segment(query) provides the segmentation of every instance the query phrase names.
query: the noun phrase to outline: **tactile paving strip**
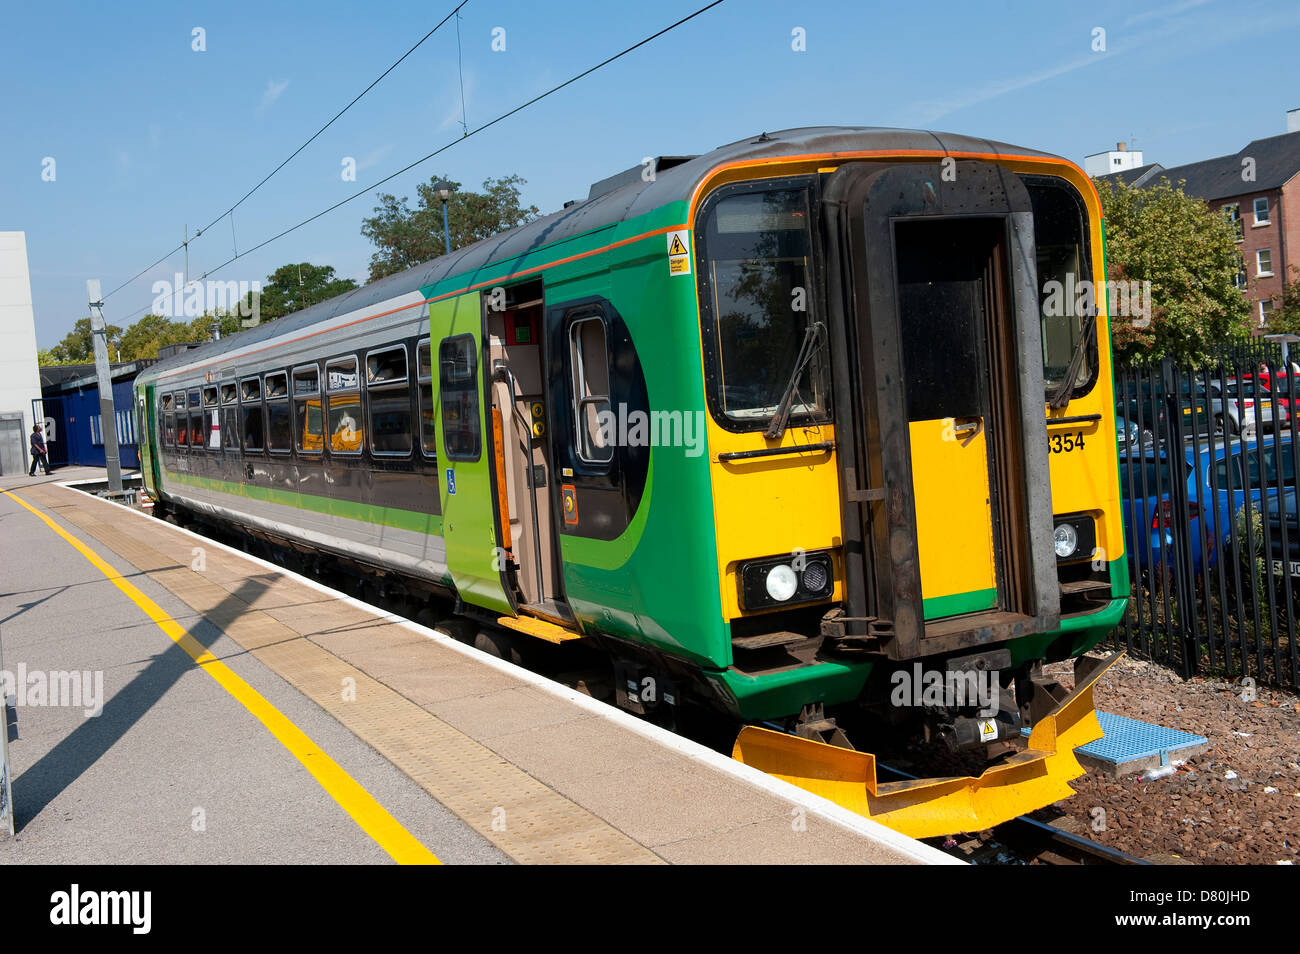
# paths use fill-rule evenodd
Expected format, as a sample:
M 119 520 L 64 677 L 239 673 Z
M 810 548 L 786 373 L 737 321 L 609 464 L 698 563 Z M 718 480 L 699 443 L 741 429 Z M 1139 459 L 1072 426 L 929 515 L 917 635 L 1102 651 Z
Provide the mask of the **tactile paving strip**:
M 60 506 L 60 514 L 153 578 L 357 735 L 492 843 L 522 863 L 663 863 L 655 853 L 419 706 L 252 605 L 265 602 L 282 607 L 336 602 L 328 596 L 280 577 L 249 575 L 250 565 L 214 547 L 204 553 L 204 572 L 193 571 L 193 541 L 132 518 L 130 533 L 82 509 L 68 507 L 54 495 L 73 491 L 42 487 L 43 506 Z M 388 625 L 344 604 L 335 620 L 344 623 L 349 616 L 379 631 Z
M 1097 715 L 1104 737 L 1076 750 L 1079 754 L 1102 761 L 1119 764 L 1150 757 L 1174 754 L 1177 750 L 1207 743 L 1206 737 L 1156 725 L 1098 710 Z

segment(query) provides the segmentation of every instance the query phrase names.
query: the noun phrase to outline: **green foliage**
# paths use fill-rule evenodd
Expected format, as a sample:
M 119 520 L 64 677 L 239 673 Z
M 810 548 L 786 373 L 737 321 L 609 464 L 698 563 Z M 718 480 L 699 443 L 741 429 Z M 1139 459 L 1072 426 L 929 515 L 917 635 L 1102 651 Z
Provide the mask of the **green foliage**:
M 38 349 L 38 367 L 56 366 L 69 363 L 59 359 L 54 354 L 52 349 Z
M 287 264 L 276 269 L 262 286 L 258 304 L 260 321 L 266 322 L 305 308 L 359 287 L 352 278 L 335 278 L 335 269 L 331 266 L 318 266 L 304 262 Z
M 441 199 L 436 194 L 434 187 L 443 177 L 435 176 L 417 187 L 419 206 L 413 210 L 408 207 L 406 196 L 399 199 L 390 194 L 380 193 L 374 216 L 364 219 L 361 232 L 378 247 L 371 257 L 369 280 L 373 281 L 445 254 Z M 520 188 L 526 181 L 517 175 L 484 180 L 482 192 L 460 191 L 460 183 L 450 182 L 453 191 L 447 205 L 452 250 L 527 223 L 538 216 L 537 206 L 521 207 Z
M 1274 310 L 1268 321 L 1268 333 L 1277 333 L 1300 334 L 1300 269 L 1293 265 L 1290 270 L 1290 275 L 1281 298 L 1274 298 Z
M 206 313 L 187 322 L 149 313 L 131 325 L 121 337 L 119 361 L 128 361 L 155 358 L 162 347 L 185 342 L 203 343 L 212 339 L 212 323 L 219 318 L 223 337 L 236 333 L 241 327 L 239 315 L 223 312 L 218 315 Z
M 93 342 L 90 317 L 78 319 L 74 324 L 73 330 L 66 335 L 63 340 L 48 351 L 48 355 L 53 359 L 49 364 L 70 364 L 93 363 L 94 359 Z M 115 325 L 106 325 L 109 360 L 115 360 L 116 345 L 120 340 L 123 333 L 121 328 Z
M 1203 360 L 1213 351 L 1250 339 L 1250 306 L 1234 282 L 1241 263 L 1234 229 L 1224 216 L 1209 209 L 1204 202 L 1163 181 L 1149 188 L 1135 188 L 1106 180 L 1097 183 L 1106 221 L 1108 281 L 1151 281 L 1151 318 L 1148 327 L 1140 328 L 1123 316 L 1112 317 L 1112 345 L 1119 361 L 1134 364 L 1154 363 L 1168 355 L 1185 364 Z

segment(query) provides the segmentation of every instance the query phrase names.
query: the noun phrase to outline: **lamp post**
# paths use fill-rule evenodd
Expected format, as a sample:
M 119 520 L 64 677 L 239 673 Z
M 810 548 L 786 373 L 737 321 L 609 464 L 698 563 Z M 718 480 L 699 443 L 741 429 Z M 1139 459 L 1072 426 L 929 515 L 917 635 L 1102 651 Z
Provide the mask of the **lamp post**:
M 122 486 L 112 380 L 107 348 L 107 330 L 102 310 L 103 299 L 100 280 L 91 279 L 86 282 L 92 334 L 92 340 L 100 402 L 100 428 L 105 452 L 108 487 L 111 495 L 121 498 Z
M 445 253 L 449 254 L 451 250 L 448 214 L 448 202 L 453 190 L 451 183 L 444 180 L 434 184 L 434 192 L 441 201 L 442 207 L 444 230 Z

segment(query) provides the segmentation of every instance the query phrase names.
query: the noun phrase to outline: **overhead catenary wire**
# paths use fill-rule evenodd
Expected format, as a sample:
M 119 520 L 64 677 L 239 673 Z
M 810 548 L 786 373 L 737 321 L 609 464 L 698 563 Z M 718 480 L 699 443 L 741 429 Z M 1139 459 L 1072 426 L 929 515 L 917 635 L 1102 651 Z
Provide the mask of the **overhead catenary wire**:
M 471 130 L 392 173 L 251 247 L 203 273 L 196 281 L 202 281 L 216 272 L 351 202 L 444 152 L 452 147 L 516 114 L 692 20 L 725 1 L 713 1 L 630 46 Z M 146 312 L 150 305 L 127 316 L 128 320 Z
M 461 10 L 470 0 L 462 0 L 449 13 L 348 103 L 228 209 L 194 234 L 193 238 L 197 238 L 236 209 L 256 192 L 342 116 L 453 17 L 458 17 Z M 155 267 L 165 261 L 188 244 L 188 239 L 105 295 L 104 300 L 134 282 Z

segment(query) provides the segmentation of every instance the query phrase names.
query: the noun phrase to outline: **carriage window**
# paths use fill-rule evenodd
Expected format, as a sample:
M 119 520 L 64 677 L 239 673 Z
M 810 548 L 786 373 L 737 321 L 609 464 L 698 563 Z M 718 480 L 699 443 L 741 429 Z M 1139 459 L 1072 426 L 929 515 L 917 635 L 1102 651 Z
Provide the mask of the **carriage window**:
M 221 385 L 221 403 L 225 405 L 236 403 L 238 399 L 238 393 L 237 386 L 233 383 L 230 383 Z
M 266 396 L 266 406 L 267 418 L 266 439 L 267 449 L 274 453 L 288 453 L 291 449 L 291 412 L 288 399 L 288 376 L 284 371 L 264 376 L 264 392 Z
M 1082 203 L 1072 188 L 1060 181 L 1038 177 L 1025 179 L 1032 205 L 1040 302 L 1044 386 L 1048 399 L 1061 388 L 1076 350 L 1081 350 L 1073 383 L 1072 398 L 1090 391 L 1098 367 L 1095 325 L 1080 347 L 1089 301 L 1075 289 L 1090 288 L 1079 283 L 1093 279 L 1085 229 L 1086 217 Z M 1102 300 L 1094 302 L 1097 312 L 1106 308 L 1103 292 Z
M 332 453 L 345 454 L 359 454 L 364 440 L 364 429 L 356 357 L 327 362 L 326 373 L 328 396 L 328 414 L 329 448 Z
M 420 437 L 422 452 L 427 457 L 436 458 L 436 444 L 435 415 L 432 384 L 431 349 L 429 340 L 419 342 L 417 349 L 417 359 L 418 381 L 417 387 L 420 416 Z
M 224 449 L 238 451 L 240 446 L 238 423 L 239 423 L 239 408 L 233 405 L 222 407 L 221 416 L 221 423 L 222 445 Z
M 293 384 L 295 411 L 295 440 L 298 451 L 311 454 L 321 453 L 323 446 L 323 410 L 319 382 L 319 369 L 315 364 L 309 367 L 294 369 Z
M 448 457 L 452 460 L 475 461 L 481 457 L 481 428 L 479 404 L 476 345 L 473 335 L 461 335 L 442 340 L 439 347 L 439 372 L 441 396 L 443 439 Z
M 243 448 L 245 452 L 262 451 L 264 444 L 264 429 L 262 409 L 262 404 L 258 403 L 246 403 L 241 406 L 242 422 Z
M 218 389 L 215 387 L 206 387 L 203 393 L 203 401 L 205 407 L 215 407 L 218 403 Z
M 815 296 L 811 293 L 811 238 L 808 188 L 802 185 L 745 184 L 721 191 L 706 204 L 696 236 L 702 242 L 700 275 L 710 408 L 717 419 L 731 430 L 762 430 L 775 415 L 791 377 L 799 371 L 790 418 L 792 422 L 826 419 L 828 403 L 828 382 L 825 335 L 815 313 Z
M 163 441 L 165 446 L 174 447 L 176 443 L 177 434 L 176 427 L 176 416 L 174 411 L 167 411 L 164 418 L 164 430 Z
M 405 345 L 367 354 L 368 405 L 372 450 L 379 455 L 409 455 L 413 445 L 409 380 L 407 376 L 407 356 Z
M 260 401 L 262 392 L 260 379 L 256 378 L 252 378 L 241 381 L 241 399 L 244 401 Z
M 170 394 L 165 394 L 161 396 L 160 410 L 165 411 L 173 410 L 173 396 Z
M 201 409 L 191 411 L 189 415 L 189 429 L 190 445 L 192 449 L 204 449 L 207 445 L 209 431 L 206 413 Z
M 604 320 L 598 315 L 575 320 L 570 328 L 570 345 L 575 421 L 575 446 L 580 459 L 589 463 L 605 463 L 613 458 L 613 446 L 606 441 L 601 426 L 601 415 L 608 415 L 610 408 L 609 372 Z

